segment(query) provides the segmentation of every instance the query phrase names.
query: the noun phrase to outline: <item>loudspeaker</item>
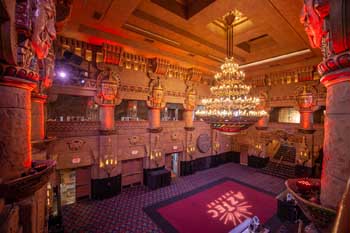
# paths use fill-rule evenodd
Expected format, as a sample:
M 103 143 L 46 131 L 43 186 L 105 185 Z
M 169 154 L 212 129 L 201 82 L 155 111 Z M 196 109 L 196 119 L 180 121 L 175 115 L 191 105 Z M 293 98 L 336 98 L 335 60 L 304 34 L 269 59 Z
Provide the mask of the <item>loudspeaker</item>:
M 67 61 L 76 65 L 81 65 L 82 61 L 83 63 L 83 58 L 69 51 L 65 51 L 63 54 L 63 56 Z

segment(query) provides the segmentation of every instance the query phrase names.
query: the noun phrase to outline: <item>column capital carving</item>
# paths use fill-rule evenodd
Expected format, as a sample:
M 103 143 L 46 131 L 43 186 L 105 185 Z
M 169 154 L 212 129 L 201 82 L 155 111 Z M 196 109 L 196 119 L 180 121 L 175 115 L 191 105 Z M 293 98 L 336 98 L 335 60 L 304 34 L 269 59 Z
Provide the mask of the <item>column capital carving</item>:
M 346 0 L 304 0 L 304 8 L 300 18 L 302 23 L 304 24 L 305 30 L 309 37 L 310 43 L 313 48 L 320 48 L 323 54 L 323 61 L 318 66 L 318 70 L 322 77 L 321 82 L 324 83 L 327 79 L 327 75 L 343 69 L 350 68 L 350 54 L 349 50 L 350 46 L 350 6 Z
M 114 69 L 110 67 L 106 67 L 97 75 L 96 88 L 97 86 L 95 100 L 97 104 L 102 105 L 108 105 L 113 106 L 118 105 L 120 104 L 122 100 L 119 96 L 119 89 L 120 85 L 119 72 Z
M 164 93 L 165 91 L 163 86 L 161 82 L 159 77 L 155 77 L 152 73 L 148 72 L 147 74 L 149 78 L 149 92 L 146 103 L 148 107 L 148 108 L 155 109 L 161 109 L 165 107 L 166 103 L 164 99 Z
M 185 97 L 183 105 L 185 110 L 188 111 L 192 111 L 195 109 L 196 105 L 197 93 L 194 87 L 194 86 L 193 82 L 189 81 L 186 81 L 185 84 L 186 84 Z
M 0 16 L 2 19 L 1 24 L 0 39 L 2 42 L 0 46 L 0 57 L 1 61 L 0 72 L 0 82 L 12 85 L 20 85 L 23 87 L 29 86 L 29 88 L 35 87 L 39 82 L 44 81 L 47 85 L 48 81 L 46 79 L 48 75 L 47 69 L 52 69 L 46 66 L 46 60 L 52 45 L 52 41 L 56 38 L 55 22 L 56 14 L 56 9 L 54 0 L 29 0 L 25 1 L 1 1 L 1 8 L 5 10 L 0 12 Z
M 319 109 L 319 107 L 317 101 L 318 100 L 317 95 L 317 91 L 313 86 L 309 86 L 305 85 L 297 88 L 296 95 L 296 106 L 295 108 L 300 112 L 313 112 Z

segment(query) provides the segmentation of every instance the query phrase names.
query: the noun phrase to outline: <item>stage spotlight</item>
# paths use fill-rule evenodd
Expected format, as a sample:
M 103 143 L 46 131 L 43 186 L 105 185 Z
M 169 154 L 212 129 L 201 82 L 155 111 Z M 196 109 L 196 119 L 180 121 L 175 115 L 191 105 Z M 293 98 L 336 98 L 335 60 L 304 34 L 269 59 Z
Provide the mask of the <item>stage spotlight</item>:
M 62 79 L 66 79 L 67 77 L 67 73 L 64 71 L 58 71 L 58 73 L 57 73 L 60 78 Z
M 85 84 L 85 80 L 83 78 L 80 82 L 81 84 Z

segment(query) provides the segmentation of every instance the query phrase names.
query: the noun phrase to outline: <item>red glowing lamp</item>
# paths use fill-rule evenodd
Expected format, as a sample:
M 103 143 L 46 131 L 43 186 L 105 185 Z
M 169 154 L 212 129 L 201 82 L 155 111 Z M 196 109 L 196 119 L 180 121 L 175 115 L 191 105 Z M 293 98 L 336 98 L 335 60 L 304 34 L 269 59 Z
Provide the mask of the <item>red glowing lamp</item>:
M 296 183 L 296 185 L 300 191 L 308 191 L 312 189 L 313 185 L 310 181 L 306 180 L 298 180 Z

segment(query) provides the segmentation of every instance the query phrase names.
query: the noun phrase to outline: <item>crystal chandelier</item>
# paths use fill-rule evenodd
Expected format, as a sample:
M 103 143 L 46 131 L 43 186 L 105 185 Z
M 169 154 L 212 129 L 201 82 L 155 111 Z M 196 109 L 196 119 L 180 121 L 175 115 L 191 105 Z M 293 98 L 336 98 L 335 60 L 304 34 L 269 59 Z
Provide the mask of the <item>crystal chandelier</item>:
M 215 84 L 210 89 L 212 97 L 202 100 L 205 109 L 200 109 L 196 111 L 196 115 L 211 125 L 211 127 L 225 134 L 236 134 L 252 125 L 259 120 L 260 117 L 267 115 L 266 111 L 256 108 L 259 104 L 259 98 L 248 95 L 252 86 L 244 84 L 245 73 L 239 70 L 239 65 L 234 61 L 233 52 L 233 24 L 239 15 L 237 12 L 231 12 L 224 16 L 224 18 L 226 24 L 227 46 L 227 56 L 224 63 L 221 66 L 221 71 L 214 76 L 215 80 Z

